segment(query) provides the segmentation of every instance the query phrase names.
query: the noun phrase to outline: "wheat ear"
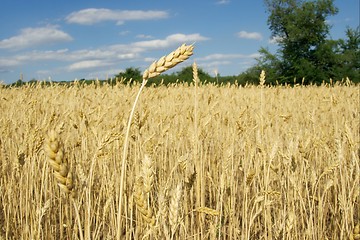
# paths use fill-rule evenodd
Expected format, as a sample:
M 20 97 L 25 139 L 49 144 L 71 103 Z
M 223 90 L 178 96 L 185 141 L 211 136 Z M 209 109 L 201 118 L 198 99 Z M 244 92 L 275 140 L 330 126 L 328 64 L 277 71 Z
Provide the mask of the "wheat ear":
M 149 155 L 145 155 L 142 164 L 142 174 L 144 191 L 145 193 L 149 193 L 151 190 L 153 185 L 154 177 L 153 161 Z
M 180 212 L 179 208 L 180 208 L 181 199 L 182 193 L 182 185 L 181 183 L 177 185 L 176 189 L 173 190 L 173 195 L 170 202 L 169 211 L 169 220 L 171 228 L 172 236 L 174 236 L 176 232 L 178 224 Z
M 219 216 L 220 212 L 217 210 L 206 207 L 199 207 L 196 209 L 194 210 L 200 213 L 202 213 L 213 216 Z
M 193 53 L 194 45 L 188 45 L 184 44 L 166 56 L 161 58 L 157 61 L 152 64 L 148 69 L 144 71 L 142 84 L 138 92 L 132 107 L 128 121 L 124 142 L 122 159 L 121 168 L 120 185 L 118 207 L 117 222 L 117 226 L 116 239 L 120 240 L 121 236 L 121 227 L 122 205 L 122 200 L 123 196 L 126 172 L 126 162 L 129 139 L 130 129 L 132 120 L 139 97 L 149 78 L 157 76 L 163 72 L 173 67 L 189 58 Z
M 68 164 L 66 159 L 64 156 L 64 152 L 62 144 L 59 140 L 59 137 L 56 131 L 52 130 L 49 133 L 45 141 L 44 149 L 48 157 L 47 160 L 49 164 L 52 168 L 54 170 L 53 175 L 54 175 L 61 190 L 62 191 L 67 194 L 73 193 L 72 191 L 74 186 L 73 185 L 73 179 L 72 174 L 69 170 Z
M 153 212 L 150 206 L 148 206 L 148 204 L 145 198 L 143 190 L 143 184 L 141 179 L 138 179 L 135 186 L 134 196 L 134 200 L 136 204 L 138 210 L 141 214 L 143 218 L 150 226 L 154 226 L 155 224 L 155 216 L 154 218 Z
M 358 223 L 354 228 L 352 233 L 350 235 L 349 239 L 352 240 L 359 240 L 360 238 L 360 223 Z
M 259 78 L 259 83 L 261 87 L 263 87 L 265 83 L 265 76 L 266 78 L 265 72 L 266 71 L 262 70 Z
M 188 59 L 193 53 L 194 46 L 193 45 L 189 45 L 183 44 L 174 51 L 169 54 L 166 56 L 161 57 L 159 60 L 152 63 L 149 68 L 144 71 L 143 75 L 143 79 L 146 80 L 155 77 L 159 75 L 163 72 L 167 70 Z

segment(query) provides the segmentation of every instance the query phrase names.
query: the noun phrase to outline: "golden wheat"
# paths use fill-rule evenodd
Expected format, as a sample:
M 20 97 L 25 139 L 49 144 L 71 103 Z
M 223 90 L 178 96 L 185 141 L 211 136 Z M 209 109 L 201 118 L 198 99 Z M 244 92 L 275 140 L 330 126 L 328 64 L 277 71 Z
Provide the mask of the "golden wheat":
M 129 100 L 140 90 L 138 85 L 129 86 L 120 84 L 114 86 L 76 85 L 29 86 L 20 88 L 0 88 L 0 204 L 0 239 L 83 239 L 103 239 L 117 239 L 116 228 L 120 229 L 120 239 L 293 239 L 359 239 L 359 187 L 360 183 L 359 148 L 360 107 L 358 86 L 335 84 L 331 86 L 276 86 L 259 88 L 251 85 L 243 87 L 232 85 L 219 87 L 211 84 L 199 84 L 197 88 L 197 124 L 194 123 L 194 84 L 175 84 L 171 86 L 148 87 L 139 101 L 138 120 L 140 131 L 137 135 L 133 124 L 128 149 L 129 154 L 126 159 L 121 224 L 117 224 L 119 196 L 121 149 L 124 145 L 127 117 L 132 106 Z M 62 159 L 79 179 L 70 191 L 76 188 L 77 196 L 69 199 L 53 194 L 58 180 L 46 172 L 62 169 L 56 159 Z M 43 129 L 52 129 L 60 122 L 64 122 L 63 131 L 51 137 L 42 134 Z M 147 194 L 144 185 L 136 182 L 151 173 L 153 177 Z M 150 157 L 152 171 L 145 173 L 142 166 L 145 154 Z M 178 202 L 176 190 L 181 183 L 181 192 Z M 259 95 L 262 91 L 264 101 L 261 107 Z M 38 147 L 44 145 L 45 153 Z M 198 145 L 194 146 L 194 136 Z
M 175 189 L 173 189 L 172 197 L 170 202 L 169 211 L 169 220 L 171 228 L 171 231 L 173 235 L 175 234 L 179 223 L 180 216 L 180 209 L 179 209 L 181 202 L 182 190 L 182 186 L 180 182 Z
M 142 175 L 144 190 L 145 193 L 149 193 L 150 192 L 153 185 L 154 177 L 154 172 L 152 159 L 147 155 L 145 155 L 142 164 Z
M 48 157 L 47 160 L 49 164 L 52 168 L 54 172 L 53 173 L 61 190 L 67 194 L 73 193 L 72 191 L 74 186 L 73 185 L 73 177 L 71 171 L 69 171 L 69 166 L 67 161 L 64 155 L 64 152 L 62 144 L 59 138 L 58 134 L 55 130 L 51 130 L 48 134 L 47 138 L 45 140 L 44 149 Z
M 196 209 L 195 210 L 200 213 L 204 213 L 212 216 L 219 216 L 220 212 L 218 210 L 209 208 L 207 207 L 199 207 Z
M 186 60 L 192 55 L 193 55 L 193 49 L 194 49 L 193 45 L 188 45 L 184 44 L 177 48 L 177 49 L 166 56 L 161 57 L 160 59 L 151 64 L 149 68 L 145 70 L 143 74 L 143 78 L 144 80 L 155 77 L 159 75 L 163 72 L 169 69 Z
M 354 228 L 352 233 L 351 233 L 349 238 L 351 239 L 349 240 L 360 240 L 360 223 L 358 223 Z
M 263 87 L 265 83 L 265 79 L 266 77 L 265 72 L 266 71 L 262 70 L 260 75 L 259 80 L 260 87 Z
M 144 195 L 143 188 L 143 181 L 140 179 L 138 179 L 134 190 L 134 200 L 136 204 L 138 210 L 141 214 L 146 223 L 152 226 L 154 226 L 156 221 L 151 208 L 148 204 Z
M 125 175 L 126 169 L 126 162 L 129 140 L 131 123 L 134 115 L 136 106 L 139 99 L 142 91 L 146 85 L 148 79 L 157 76 L 163 72 L 175 66 L 179 63 L 184 61 L 190 57 L 193 53 L 194 48 L 192 45 L 188 46 L 184 44 L 168 55 L 161 58 L 153 63 L 149 68 L 145 70 L 143 76 L 143 80 L 140 88 L 133 103 L 128 121 L 123 149 L 123 153 L 121 165 L 121 169 L 120 184 L 118 206 L 116 239 L 120 240 L 121 236 L 122 206 L 123 199 L 124 185 L 126 181 Z

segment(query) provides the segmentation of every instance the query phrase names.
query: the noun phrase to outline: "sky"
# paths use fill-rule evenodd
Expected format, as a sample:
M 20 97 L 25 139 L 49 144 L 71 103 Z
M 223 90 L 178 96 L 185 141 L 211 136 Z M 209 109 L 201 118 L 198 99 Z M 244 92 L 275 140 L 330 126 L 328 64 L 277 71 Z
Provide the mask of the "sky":
M 275 53 L 278 46 L 272 39 L 267 20 L 268 16 L 263 0 L 203 0 L 163 1 L 135 0 L 131 1 L 119 0 L 78 0 L 74 1 L 24 0 L 1 0 L 0 29 L 0 81 L 6 84 L 14 82 L 22 77 L 23 81 L 36 80 L 68 81 L 76 79 L 103 79 L 110 78 L 130 67 L 139 68 L 142 72 L 154 61 L 174 50 L 183 43 L 195 45 L 194 54 L 190 59 L 171 70 L 170 73 L 190 65 L 195 61 L 200 68 L 212 75 L 218 74 L 222 76 L 237 75 L 253 65 L 259 56 L 258 49 L 264 47 Z M 356 28 L 359 24 L 359 0 L 335 0 L 335 6 L 339 8 L 339 13 L 327 20 L 331 25 L 330 37 L 334 39 L 345 38 L 346 27 Z

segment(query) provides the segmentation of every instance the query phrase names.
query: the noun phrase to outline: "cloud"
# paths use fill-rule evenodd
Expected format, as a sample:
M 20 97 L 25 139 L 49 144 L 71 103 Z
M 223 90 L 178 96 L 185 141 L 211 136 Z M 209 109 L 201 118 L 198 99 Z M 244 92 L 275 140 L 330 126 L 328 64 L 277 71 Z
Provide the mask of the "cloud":
M 196 58 L 195 60 L 199 65 L 200 67 L 204 68 L 205 71 L 210 72 L 214 72 L 214 69 L 219 70 L 217 71 L 221 72 L 221 70 L 227 66 L 234 65 L 238 65 L 242 66 L 247 62 L 253 62 L 256 58 L 260 57 L 260 53 L 246 54 L 224 54 L 214 53 L 216 54 L 211 54 L 200 58 Z
M 120 37 L 121 36 L 125 36 L 129 34 L 131 32 L 129 31 L 123 31 L 119 32 Z
M 146 39 L 150 39 L 154 37 L 150 35 L 141 34 L 139 34 L 135 37 L 137 38 Z
M 71 64 L 68 68 L 68 70 L 73 71 L 75 71 L 87 69 L 100 68 L 106 66 L 112 65 L 111 63 L 99 60 L 88 60 L 86 61 L 82 61 Z
M 283 37 L 279 36 L 274 36 L 272 37 L 267 41 L 271 44 L 276 44 L 281 43 L 281 42 L 283 39 Z
M 58 29 L 58 26 L 49 25 L 51 26 L 35 28 L 26 28 L 21 30 L 19 35 L 14 36 L 7 39 L 0 40 L 0 49 L 8 49 L 17 50 L 45 44 L 51 44 L 61 42 L 67 42 L 73 40 L 70 35 Z
M 1 58 L 0 61 L 0 69 L 5 68 L 16 66 L 20 65 L 21 63 L 20 61 L 16 59 L 6 58 Z
M 105 21 L 115 21 L 118 25 L 122 24 L 126 21 L 135 20 L 150 20 L 167 18 L 169 14 L 165 11 L 154 11 L 148 10 L 150 11 L 134 10 L 114 10 L 102 8 L 87 8 L 89 9 L 84 9 L 70 14 L 65 18 L 68 23 L 73 23 L 83 25 L 93 25 L 93 24 Z
M 218 0 L 216 3 L 216 4 L 221 5 L 230 3 L 230 0 Z
M 84 70 L 85 71 L 92 71 L 94 68 L 97 72 L 102 69 L 106 70 L 110 67 L 114 67 L 119 66 L 123 61 L 130 62 L 137 61 L 137 63 L 135 64 L 148 63 L 149 59 L 153 59 L 151 55 L 145 57 L 145 53 L 155 50 L 166 49 L 170 47 L 178 47 L 181 43 L 186 42 L 190 43 L 203 41 L 209 39 L 197 33 L 185 35 L 187 34 L 175 33 L 177 34 L 170 35 L 163 39 L 158 39 L 132 42 L 127 44 L 118 44 L 105 46 L 95 49 L 82 49 L 74 51 L 70 51 L 69 49 L 64 49 L 45 51 L 36 50 L 6 57 L 0 57 L 0 71 L 8 71 L 17 66 L 23 66 L 36 64 L 44 62 L 48 63 L 55 62 L 63 62 L 69 64 L 62 69 L 62 71 L 72 72 Z M 42 71 L 49 71 L 51 70 L 45 69 Z
M 160 39 L 144 41 L 141 41 L 133 43 L 132 46 L 137 47 L 143 48 L 152 49 L 166 48 L 174 45 L 177 44 L 185 42 L 189 42 L 189 43 L 208 40 L 209 38 L 202 36 L 198 33 L 186 35 L 187 34 L 176 33 L 178 34 L 173 34 L 168 36 L 164 39 Z
M 247 59 L 256 58 L 260 56 L 260 54 L 258 53 L 248 54 L 250 55 L 242 54 L 220 54 L 216 53 L 218 54 L 214 54 L 208 55 L 206 56 L 201 58 L 197 58 L 198 61 L 215 61 L 226 60 L 224 61 L 231 59 Z
M 263 37 L 262 37 L 261 33 L 255 32 L 251 32 L 241 31 L 237 33 L 237 35 L 239 38 L 250 39 L 258 40 L 262 40 Z
M 116 68 L 110 69 L 107 68 L 103 70 L 93 71 L 95 72 L 90 72 L 84 77 L 87 79 L 97 79 L 95 78 L 104 79 L 108 79 L 112 78 L 114 80 L 115 78 L 113 77 L 121 72 L 124 72 L 125 70 L 120 68 Z
M 207 63 L 202 63 L 201 66 L 208 68 L 219 67 L 217 66 L 224 65 L 229 65 L 233 63 L 230 61 L 225 60 L 223 61 L 214 61 Z

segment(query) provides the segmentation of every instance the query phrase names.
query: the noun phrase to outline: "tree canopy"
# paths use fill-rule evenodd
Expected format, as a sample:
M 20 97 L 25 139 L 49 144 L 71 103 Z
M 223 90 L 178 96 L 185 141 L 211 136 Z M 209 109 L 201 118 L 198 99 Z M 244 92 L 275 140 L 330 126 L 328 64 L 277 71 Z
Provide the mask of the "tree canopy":
M 338 9 L 334 6 L 334 0 L 319 0 L 315 1 L 295 0 L 264 0 L 269 16 L 267 22 L 272 33 L 272 37 L 277 41 L 279 48 L 276 54 L 270 53 L 268 49 L 262 48 L 259 51 L 261 56 L 258 60 L 258 64 L 246 72 L 249 76 L 255 71 L 262 69 L 266 69 L 268 78 L 282 82 L 293 82 L 295 78 L 300 80 L 304 78 L 304 83 L 318 83 L 331 79 L 340 80 L 345 77 L 349 77 L 353 80 L 359 77 L 359 30 L 347 29 L 347 40 L 333 40 L 329 38 L 330 27 L 327 18 L 338 13 Z

